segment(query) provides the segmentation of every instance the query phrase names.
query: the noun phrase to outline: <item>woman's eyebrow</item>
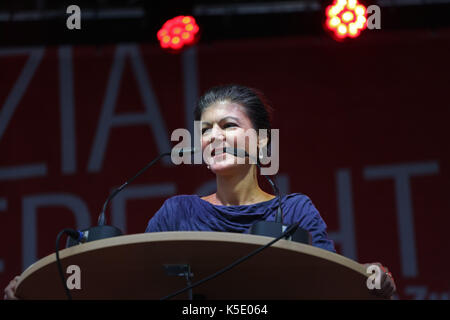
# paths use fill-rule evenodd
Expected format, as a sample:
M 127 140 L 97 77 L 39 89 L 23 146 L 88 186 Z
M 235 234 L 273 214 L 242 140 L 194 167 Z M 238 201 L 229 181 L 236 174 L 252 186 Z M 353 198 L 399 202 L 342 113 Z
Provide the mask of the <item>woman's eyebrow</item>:
M 239 118 L 231 116 L 228 116 L 223 118 L 219 121 L 222 122 L 225 120 L 230 119 L 236 120 L 234 121 L 239 122 Z
M 228 119 L 231 119 L 239 123 L 239 118 L 231 116 L 229 116 L 222 118 L 219 122 L 219 123 L 224 121 Z M 211 125 L 211 123 L 210 122 L 202 121 L 202 125 Z

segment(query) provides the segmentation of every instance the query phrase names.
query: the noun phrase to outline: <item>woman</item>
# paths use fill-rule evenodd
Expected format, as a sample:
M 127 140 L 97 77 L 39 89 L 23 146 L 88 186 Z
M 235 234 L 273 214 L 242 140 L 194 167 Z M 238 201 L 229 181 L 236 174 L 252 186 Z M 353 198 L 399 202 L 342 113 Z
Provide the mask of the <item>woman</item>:
M 259 130 L 263 129 L 270 130 L 270 108 L 261 93 L 253 89 L 237 85 L 214 87 L 201 97 L 195 111 L 195 120 L 201 121 L 201 143 L 205 161 L 208 167 L 216 176 L 217 192 L 201 198 L 195 195 L 180 195 L 169 198 L 148 223 L 146 232 L 177 231 L 203 231 L 248 232 L 251 225 L 258 221 L 274 221 L 278 206 L 278 202 L 275 196 L 263 191 L 258 184 L 257 165 L 248 163 L 237 165 L 237 158 L 231 154 L 222 152 L 224 148 L 233 148 L 249 129 Z M 282 197 L 283 222 L 288 225 L 300 221 L 299 227 L 308 230 L 312 237 L 312 245 L 335 253 L 334 243 L 328 239 L 325 223 L 309 198 L 301 193 L 294 193 Z M 391 273 L 379 263 L 373 263 L 379 266 L 382 272 L 381 279 L 381 288 L 370 292 L 386 298 L 391 298 L 396 289 Z M 267 138 L 258 136 L 258 149 L 255 154 L 260 158 L 270 150 L 270 133 Z M 247 153 L 252 154 L 253 150 L 246 149 Z M 365 264 L 366 268 L 371 264 Z
M 244 164 L 238 164 L 236 157 L 228 153 L 223 153 L 223 148 L 235 148 L 238 140 L 245 141 L 246 133 L 259 132 L 260 129 L 271 130 L 269 107 L 263 101 L 262 95 L 246 87 L 233 85 L 213 88 L 201 97 L 195 112 L 195 121 L 201 121 L 201 144 L 207 166 L 216 176 L 217 192 L 202 198 L 195 195 L 183 195 L 169 198 L 149 222 L 146 232 L 171 231 L 206 231 L 247 232 L 252 224 L 260 220 L 274 221 L 278 202 L 275 196 L 263 191 L 258 184 L 257 166 L 248 161 Z M 309 198 L 298 193 L 282 197 L 283 222 L 288 225 L 301 220 L 300 227 L 306 229 L 311 233 L 313 245 L 334 252 L 334 243 L 327 238 L 326 225 Z M 248 154 L 260 157 L 264 154 L 263 149 L 270 148 L 270 133 L 263 138 L 256 136 L 258 150 L 249 150 L 249 140 L 245 146 Z
M 270 130 L 270 109 L 261 93 L 255 90 L 237 85 L 231 85 L 212 88 L 201 97 L 195 111 L 195 120 L 201 121 L 201 142 L 208 168 L 216 175 L 217 192 L 201 198 L 195 195 L 180 195 L 169 198 L 149 221 L 146 232 L 180 231 L 219 231 L 244 233 L 249 231 L 250 226 L 259 220 L 274 221 L 278 205 L 277 197 L 262 190 L 258 183 L 257 165 L 251 163 L 239 164 L 236 157 L 228 153 L 223 153 L 224 148 L 235 148 L 238 140 L 247 139 L 246 133 L 263 129 Z M 334 243 L 328 239 L 325 223 L 309 198 L 301 193 L 294 193 L 282 197 L 283 222 L 288 225 L 300 221 L 300 227 L 309 231 L 312 237 L 312 245 L 335 253 Z M 389 299 L 395 291 L 395 284 L 388 270 L 383 270 L 381 289 L 372 291 L 376 294 Z M 256 136 L 258 150 L 245 149 L 250 154 L 260 158 L 265 154 L 270 153 L 270 133 L 266 136 Z M 18 277 L 16 277 L 5 290 L 5 299 L 13 299 Z

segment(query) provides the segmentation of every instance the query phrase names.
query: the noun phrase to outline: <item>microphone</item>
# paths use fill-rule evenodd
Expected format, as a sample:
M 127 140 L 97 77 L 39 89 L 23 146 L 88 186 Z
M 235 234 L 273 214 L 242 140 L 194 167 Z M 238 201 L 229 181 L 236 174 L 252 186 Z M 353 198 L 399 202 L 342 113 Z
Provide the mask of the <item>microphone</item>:
M 281 204 L 281 196 L 278 188 L 274 182 L 267 175 L 262 175 L 267 179 L 270 184 L 272 188 L 274 193 L 278 199 L 278 203 L 277 212 L 275 217 L 275 221 L 261 221 L 257 222 L 251 226 L 249 232 L 250 234 L 267 236 L 276 238 L 283 234 L 289 226 L 283 223 L 283 214 Z M 298 228 L 294 231 L 291 231 L 290 236 L 288 239 L 297 242 L 311 245 L 312 243 L 311 236 L 308 231 L 302 228 Z M 228 153 L 237 157 L 247 157 L 252 160 L 255 160 L 257 166 L 260 170 L 261 168 L 258 160 L 248 154 L 245 150 L 232 148 L 224 148 L 224 152 Z
M 163 157 L 169 155 L 177 155 L 181 156 L 186 153 L 190 153 L 192 154 L 196 153 L 200 150 L 194 147 L 194 148 L 187 147 L 185 148 L 173 148 L 171 152 L 166 152 L 161 154 L 149 163 L 134 176 L 112 192 L 105 202 L 98 219 L 98 226 L 92 227 L 84 230 L 64 229 L 58 233 L 56 240 L 56 259 L 59 275 L 68 300 L 73 300 L 69 289 L 67 288 L 66 281 L 63 271 L 59 255 L 59 245 L 61 237 L 66 233 L 67 237 L 66 248 L 82 243 L 118 236 L 122 235 L 122 231 L 116 227 L 110 225 L 106 225 L 105 211 L 109 203 L 115 196 L 149 168 Z
M 283 215 L 281 205 L 281 198 L 280 193 L 278 188 L 272 180 L 268 176 L 264 175 L 265 178 L 267 179 L 271 186 L 275 195 L 277 196 L 278 200 L 278 205 L 277 212 L 275 220 L 278 223 L 283 223 Z M 224 152 L 228 153 L 237 157 L 246 158 L 248 158 L 255 161 L 255 162 L 260 170 L 262 168 L 261 167 L 258 161 L 258 159 L 256 159 L 248 154 L 245 150 L 241 149 L 229 148 L 224 148 Z
M 170 152 L 166 152 L 161 154 L 151 161 L 135 175 L 123 184 L 114 190 L 113 190 L 104 203 L 98 218 L 98 225 L 78 232 L 82 234 L 77 237 L 68 236 L 66 248 L 83 242 L 88 242 L 122 235 L 122 231 L 116 227 L 106 224 L 106 217 L 105 213 L 109 203 L 115 196 L 130 184 L 137 178 L 162 158 L 169 155 L 176 156 L 181 156 L 187 153 L 193 154 L 199 152 L 199 149 L 194 147 L 187 147 L 183 148 L 173 148 Z

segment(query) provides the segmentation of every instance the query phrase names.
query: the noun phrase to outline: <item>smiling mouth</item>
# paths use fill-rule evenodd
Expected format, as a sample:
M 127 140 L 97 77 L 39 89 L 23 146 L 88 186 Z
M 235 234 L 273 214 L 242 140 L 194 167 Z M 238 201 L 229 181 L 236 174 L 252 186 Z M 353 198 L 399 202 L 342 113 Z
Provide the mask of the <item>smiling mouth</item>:
M 211 154 L 212 157 L 215 157 L 216 155 L 220 155 L 225 153 L 223 149 L 214 149 Z
M 222 147 L 224 148 L 217 148 L 213 150 L 212 149 L 211 156 L 211 157 L 220 156 L 218 155 L 227 156 L 225 155 L 229 152 L 226 152 L 227 147 Z

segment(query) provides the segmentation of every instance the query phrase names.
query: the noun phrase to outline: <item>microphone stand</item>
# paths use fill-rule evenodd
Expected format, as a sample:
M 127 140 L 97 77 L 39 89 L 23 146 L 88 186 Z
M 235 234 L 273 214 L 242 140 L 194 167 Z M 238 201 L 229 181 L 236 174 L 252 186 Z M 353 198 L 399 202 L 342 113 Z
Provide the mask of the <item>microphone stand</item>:
M 59 275 L 68 300 L 73 300 L 69 289 L 67 288 L 66 281 L 63 271 L 61 261 L 59 257 L 59 243 L 62 236 L 66 233 L 67 237 L 66 248 L 83 243 L 118 236 L 123 234 L 119 228 L 110 225 L 106 225 L 105 211 L 110 201 L 121 191 L 131 183 L 138 177 L 162 158 L 168 155 L 177 155 L 182 156 L 183 153 L 195 153 L 199 150 L 195 148 L 175 148 L 170 152 L 166 152 L 160 155 L 150 162 L 134 176 L 112 192 L 105 202 L 98 219 L 98 225 L 84 230 L 64 229 L 57 235 L 55 251 Z
M 281 204 L 281 196 L 278 188 L 272 180 L 267 175 L 262 175 L 267 179 L 270 184 L 272 188 L 274 193 L 278 199 L 278 206 L 275 221 L 260 221 L 255 223 L 250 227 L 249 232 L 250 234 L 257 235 L 267 236 L 276 238 L 280 237 L 289 226 L 283 223 L 283 214 Z M 288 239 L 297 242 L 307 244 L 311 244 L 312 242 L 310 233 L 304 229 L 298 227 L 294 232 L 293 231 Z M 228 153 L 237 157 L 248 157 L 249 159 L 256 160 L 248 154 L 245 150 L 230 148 L 225 148 L 224 151 Z M 256 164 L 261 171 L 261 167 L 257 159 Z
M 113 237 L 123 235 L 122 231 L 117 227 L 110 225 L 106 225 L 106 221 L 105 212 L 110 201 L 120 192 L 130 184 L 137 178 L 162 158 L 169 155 L 174 155 L 178 154 L 180 156 L 185 153 L 193 153 L 197 152 L 197 148 L 175 148 L 170 152 L 166 152 L 161 154 L 151 161 L 143 168 L 131 178 L 119 187 L 114 190 L 105 201 L 98 219 L 98 225 L 84 230 L 79 231 L 81 235 L 77 238 L 73 237 L 68 237 L 66 247 L 70 247 L 77 244 Z

